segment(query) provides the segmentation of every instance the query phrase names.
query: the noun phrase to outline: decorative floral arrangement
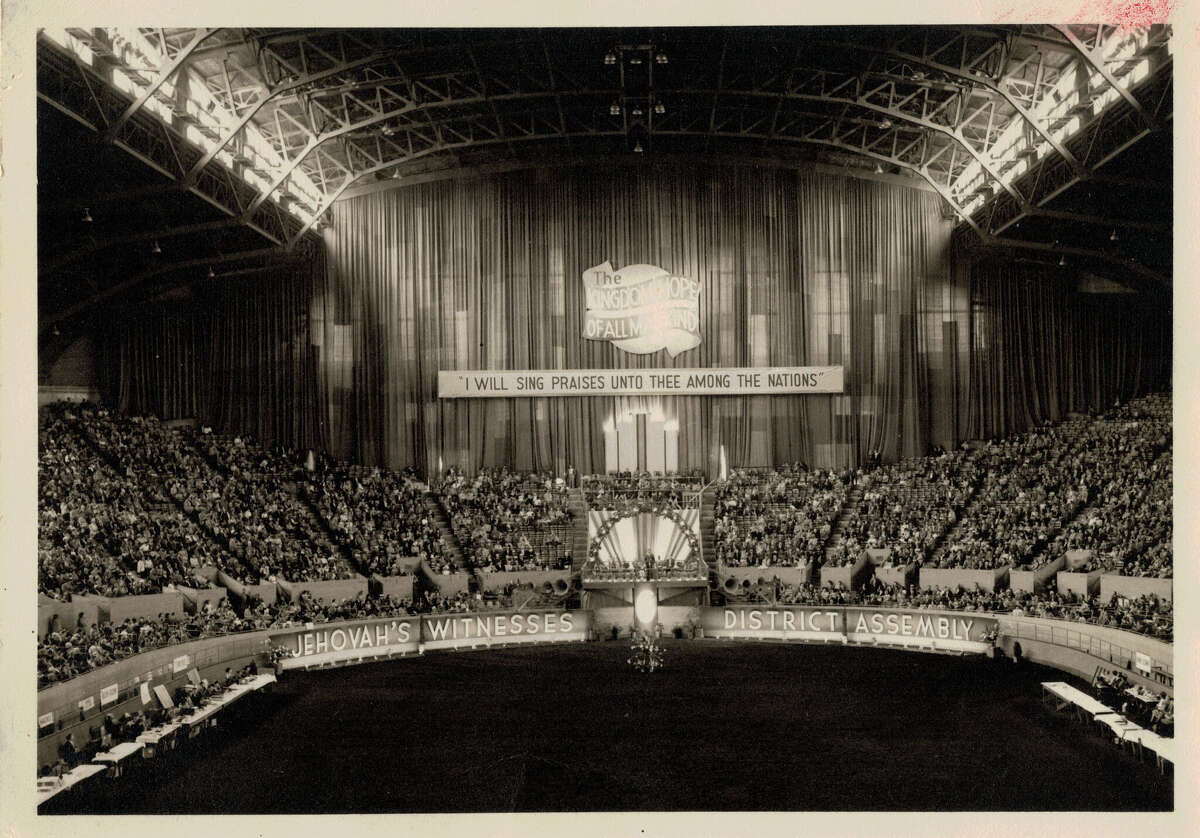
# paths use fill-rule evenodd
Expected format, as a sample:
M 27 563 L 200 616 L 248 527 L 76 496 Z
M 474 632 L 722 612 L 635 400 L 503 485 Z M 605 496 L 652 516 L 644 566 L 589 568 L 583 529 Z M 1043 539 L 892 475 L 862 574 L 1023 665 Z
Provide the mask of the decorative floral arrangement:
M 276 664 L 283 660 L 292 656 L 292 651 L 285 647 L 276 645 L 271 648 L 268 653 L 269 660 L 272 664 Z
M 631 654 L 626 663 L 643 673 L 649 673 L 663 667 L 663 652 L 652 636 L 644 632 L 636 632 L 631 647 Z

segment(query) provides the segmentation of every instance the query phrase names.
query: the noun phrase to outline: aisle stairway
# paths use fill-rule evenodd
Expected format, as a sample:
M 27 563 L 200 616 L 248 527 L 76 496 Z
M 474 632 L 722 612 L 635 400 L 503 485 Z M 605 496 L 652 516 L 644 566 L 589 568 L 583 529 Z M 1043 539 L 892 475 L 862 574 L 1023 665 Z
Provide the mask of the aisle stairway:
M 434 524 L 437 528 L 458 567 L 468 570 L 468 565 L 459 541 L 454 533 L 444 506 L 434 493 L 425 493 L 422 498 Z
M 848 494 L 845 502 L 834 520 L 829 537 L 825 541 L 824 547 L 826 551 L 839 547 L 844 540 L 845 522 L 851 519 L 858 511 L 864 493 L 861 485 L 855 484 Z
M 584 501 L 581 488 L 574 488 L 569 490 L 569 504 L 573 517 L 572 558 L 572 570 L 576 572 L 580 571 L 587 559 L 588 539 L 587 505 Z
M 315 530 L 324 534 L 327 546 L 344 560 L 355 572 L 365 576 L 371 576 L 359 562 L 356 553 L 336 535 L 325 516 L 321 514 L 306 492 L 295 481 L 288 481 L 281 486 L 296 498 L 300 507 L 304 509 Z
M 700 508 L 700 533 L 703 557 L 711 569 L 715 568 L 716 562 L 715 526 L 714 518 L 715 510 L 716 485 L 714 485 L 702 493 Z

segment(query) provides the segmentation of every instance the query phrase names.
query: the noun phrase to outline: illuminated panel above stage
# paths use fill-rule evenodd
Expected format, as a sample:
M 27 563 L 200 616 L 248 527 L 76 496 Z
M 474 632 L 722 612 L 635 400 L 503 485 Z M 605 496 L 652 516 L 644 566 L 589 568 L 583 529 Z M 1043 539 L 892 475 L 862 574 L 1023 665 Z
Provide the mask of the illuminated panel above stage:
M 841 365 L 814 367 L 775 367 L 699 368 L 540 370 L 444 370 L 438 373 L 438 398 L 552 397 L 556 396 L 619 395 L 762 395 L 785 394 L 839 394 L 843 392 L 844 369 Z

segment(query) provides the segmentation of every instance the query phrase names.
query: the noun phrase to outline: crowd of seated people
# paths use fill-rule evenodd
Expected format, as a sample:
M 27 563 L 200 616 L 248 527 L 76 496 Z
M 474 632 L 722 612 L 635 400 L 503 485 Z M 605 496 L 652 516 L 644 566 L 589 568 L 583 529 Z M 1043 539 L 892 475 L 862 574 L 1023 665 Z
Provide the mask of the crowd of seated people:
M 1105 706 L 1117 709 L 1122 716 L 1155 733 L 1170 738 L 1174 735 L 1174 701 L 1165 691 L 1156 692 L 1135 685 L 1120 669 L 1099 671 L 1092 685 L 1097 689 L 1099 699 Z
M 982 474 L 972 501 L 938 551 L 928 563 L 931 567 L 946 568 L 991 569 L 1024 564 L 1049 535 L 1088 501 L 1087 462 L 1078 452 L 1078 440 L 1086 426 L 1085 420 L 1072 420 L 988 443 L 978 456 L 977 462 Z
M 473 592 L 461 591 L 451 594 L 442 594 L 436 591 L 427 591 L 422 602 L 422 613 L 432 614 L 463 613 L 511 610 L 518 607 L 525 610 L 544 607 L 561 607 L 563 596 L 527 583 L 508 583 L 498 589 Z
M 879 465 L 865 472 L 860 481 L 862 496 L 858 505 L 846 510 L 841 521 L 842 541 L 828 556 L 827 563 L 835 565 L 853 564 L 865 549 L 891 549 L 891 564 L 904 565 L 924 562 L 940 537 L 957 519 L 972 493 L 978 471 L 972 451 L 960 450 L 931 457 L 910 459 L 891 465 Z
M 1094 538 L 1100 548 L 1109 547 L 1108 570 L 1128 566 L 1136 572 L 1139 560 L 1160 575 L 1170 575 L 1170 486 L 1167 466 L 1153 467 L 1170 438 L 1169 406 L 1164 415 L 1141 416 L 1161 413 L 1162 395 L 1139 399 L 1100 417 L 1075 417 L 1065 422 L 990 443 L 979 461 L 985 475 L 969 508 L 932 563 L 936 567 L 1033 567 L 1052 560 Z M 1162 500 L 1144 522 L 1130 521 L 1112 528 L 1112 543 L 1099 530 L 1124 509 L 1131 509 L 1143 495 Z
M 734 470 L 715 494 L 714 527 L 716 556 L 728 566 L 776 566 L 821 565 L 825 558 L 825 544 L 830 535 L 833 521 L 843 507 L 855 474 L 851 472 L 841 474 L 824 470 L 810 470 L 798 464 L 768 471 Z
M 566 483 L 547 474 L 523 474 L 501 469 L 484 469 L 472 478 L 455 468 L 450 468 L 436 488 L 448 513 L 452 527 L 466 558 L 474 568 L 483 572 L 510 572 L 569 568 L 571 563 L 572 515 Z
M 653 579 L 664 580 L 692 580 L 700 578 L 707 579 L 707 569 L 701 562 L 698 555 L 689 551 L 682 557 L 670 558 L 649 553 L 639 561 L 624 560 L 620 561 L 604 560 L 600 559 L 597 552 L 584 566 L 583 576 L 588 579 L 603 581 L 628 581 Z
M 436 570 L 446 569 L 450 562 L 450 550 L 443 540 L 425 502 L 425 490 L 411 474 L 394 472 L 382 469 L 365 470 L 345 467 L 337 467 L 311 475 L 303 485 L 308 496 L 342 544 L 351 550 L 363 572 L 387 576 L 403 575 L 409 572 L 408 558 L 423 561 Z
M 704 485 L 703 476 L 697 473 L 662 474 L 645 472 L 616 472 L 605 475 L 585 476 L 582 485 L 584 500 L 589 509 L 618 514 L 626 514 L 640 510 L 655 511 L 670 509 L 698 509 L 700 504 L 700 491 Z
M 49 405 L 39 414 L 38 502 L 39 524 L 39 591 L 53 599 L 68 600 L 73 595 L 120 596 L 161 592 L 166 585 L 209 586 L 199 572 L 200 568 L 228 561 L 229 557 L 162 495 L 162 484 L 147 478 L 137 466 L 124 464 L 119 455 L 127 435 L 105 411 L 87 403 Z
M 92 761 L 96 755 L 109 750 L 120 743 L 135 741 L 141 734 L 188 716 L 222 694 L 232 686 L 254 674 L 254 665 L 248 664 L 238 670 L 226 668 L 224 675 L 211 681 L 202 678 L 197 684 L 188 683 L 177 688 L 172 698 L 173 706 L 166 708 L 155 703 L 141 710 L 127 711 L 119 716 L 109 713 L 95 725 L 90 726 L 88 740 L 77 744 L 70 732 L 59 746 L 56 764 L 41 766 L 39 776 L 56 775 L 60 777 L 75 766 Z
M 1141 429 L 1127 426 L 1108 466 L 1101 474 L 1096 497 L 1092 505 L 1063 529 L 1046 550 L 1042 563 L 1052 561 L 1073 550 L 1091 551 L 1091 559 L 1077 570 L 1100 569 L 1129 576 L 1169 577 L 1173 574 L 1172 534 L 1172 470 L 1171 451 L 1160 430 L 1147 435 Z
M 219 438 L 205 432 L 171 430 L 153 417 L 128 417 L 86 403 L 45 407 L 40 415 L 39 486 L 40 591 L 61 600 L 73 594 L 123 595 L 158 592 L 171 585 L 208 586 L 202 568 L 216 568 L 245 583 L 284 578 L 294 581 L 348 578 L 353 572 L 285 481 L 299 466 L 293 451 L 268 451 L 246 440 Z
M 254 597 L 239 613 L 227 599 L 214 606 L 210 601 L 191 615 L 160 614 L 154 617 L 130 618 L 120 623 L 103 623 L 70 628 L 52 625 L 45 638 L 38 642 L 38 687 L 74 677 L 88 671 L 146 651 L 198 639 L 245 631 L 378 616 L 394 616 L 416 613 L 410 603 L 387 595 L 321 602 L 304 590 L 294 603 L 283 599 L 269 605 Z
M 277 580 L 306 581 L 345 579 L 353 575 L 353 571 L 284 478 L 296 473 L 300 463 L 298 453 L 285 449 L 268 450 L 245 438 L 216 436 L 201 430 L 191 441 L 218 467 L 208 469 L 203 475 L 179 479 L 171 485 L 184 508 L 194 513 L 209 530 L 228 542 L 231 551 L 248 570 L 237 580 L 248 583 Z
M 751 600 L 793 605 L 867 605 L 906 608 L 991 612 L 1093 623 L 1146 635 L 1168 642 L 1172 641 L 1173 601 L 1148 595 L 1136 598 L 1129 598 L 1114 594 L 1106 604 L 1099 597 L 1049 591 L 1038 593 L 1014 591 L 1008 588 L 995 590 L 936 587 L 923 589 L 894 583 L 886 584 L 873 576 L 865 587 L 855 590 L 842 585 L 822 586 L 809 583 L 788 585 L 774 579 L 753 586 L 745 593 Z

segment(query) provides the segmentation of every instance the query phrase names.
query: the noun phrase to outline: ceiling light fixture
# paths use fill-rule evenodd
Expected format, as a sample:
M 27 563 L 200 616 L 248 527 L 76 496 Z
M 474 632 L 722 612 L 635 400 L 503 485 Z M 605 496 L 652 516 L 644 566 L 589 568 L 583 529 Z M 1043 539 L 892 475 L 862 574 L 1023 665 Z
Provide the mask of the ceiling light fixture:
M 82 219 L 82 221 L 86 223 L 90 223 L 94 220 L 90 213 L 89 209 L 85 207 Z
M 655 55 L 655 60 L 657 64 L 664 65 L 669 63 L 668 56 L 664 53 L 659 53 Z
M 157 240 L 155 240 L 152 247 L 150 252 L 153 254 L 161 254 L 162 250 Z
M 640 65 L 643 63 L 643 59 L 640 57 L 635 56 L 635 57 L 630 58 L 630 65 Z
M 1110 236 L 1110 241 L 1115 242 L 1119 240 L 1118 231 L 1114 228 Z
M 643 115 L 643 110 L 639 107 L 634 107 L 631 113 L 634 116 L 639 116 Z
M 641 140 L 637 141 L 633 150 L 636 153 L 643 153 L 644 149 L 640 141 Z
M 883 174 L 883 169 L 880 163 L 876 163 L 873 171 L 877 174 Z
M 654 110 L 656 114 L 661 114 L 665 113 L 665 106 L 661 103 L 655 103 Z
M 614 65 L 617 60 L 616 55 L 610 52 L 605 54 L 604 59 L 604 65 Z
M 1067 263 L 1064 255 L 1060 255 L 1060 258 L 1058 264 L 1059 267 L 1064 267 Z
M 215 277 L 215 273 L 212 267 L 210 265 L 207 270 L 207 277 L 209 278 L 213 278 Z
M 620 104 L 614 103 L 610 105 L 609 111 L 610 115 L 620 115 L 621 111 Z

